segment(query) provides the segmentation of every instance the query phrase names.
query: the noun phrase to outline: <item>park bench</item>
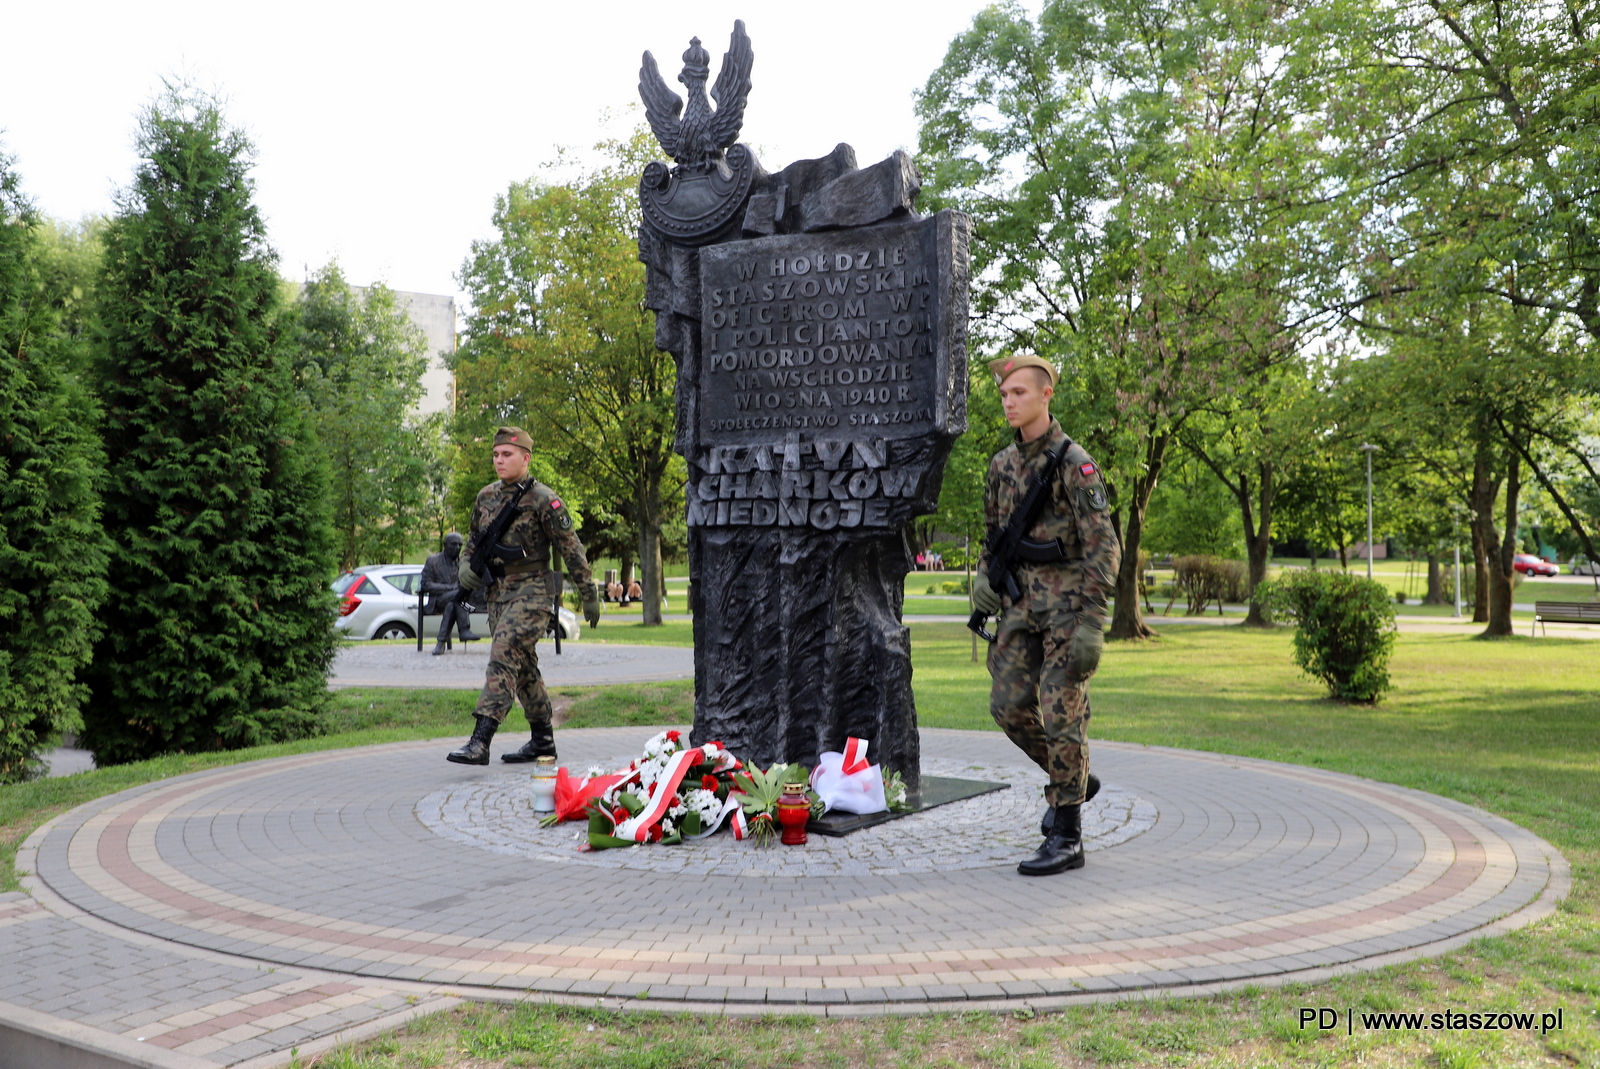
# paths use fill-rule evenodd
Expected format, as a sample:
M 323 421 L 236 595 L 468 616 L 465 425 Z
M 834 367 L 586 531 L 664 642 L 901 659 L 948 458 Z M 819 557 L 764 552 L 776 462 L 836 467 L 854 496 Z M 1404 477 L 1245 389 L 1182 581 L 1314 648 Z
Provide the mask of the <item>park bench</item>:
M 1568 623 L 1600 624 L 1600 602 L 1535 601 L 1534 627 L 1541 626 L 1549 622 Z M 1530 638 L 1534 633 L 1531 626 Z

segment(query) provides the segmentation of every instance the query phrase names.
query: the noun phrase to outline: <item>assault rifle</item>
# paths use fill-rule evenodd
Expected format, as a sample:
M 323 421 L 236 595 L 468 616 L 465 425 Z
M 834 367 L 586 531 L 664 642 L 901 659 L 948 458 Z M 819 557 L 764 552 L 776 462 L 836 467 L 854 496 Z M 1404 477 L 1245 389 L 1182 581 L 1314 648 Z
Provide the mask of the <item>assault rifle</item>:
M 503 546 L 499 541 L 515 517 L 517 503 L 534 483 L 530 478 L 518 486 L 517 492 L 507 501 L 485 529 L 480 532 L 474 544 L 474 548 L 468 564 L 470 570 L 477 575 L 485 586 L 499 578 L 491 572 L 493 562 L 523 559 L 527 553 L 525 546 Z
M 1024 498 L 1003 530 L 991 530 L 989 540 L 990 561 L 987 574 L 991 588 L 1004 591 L 1015 604 L 1023 594 L 1012 572 L 1013 561 L 1018 559 L 1033 562 L 1051 562 L 1067 559 L 1059 538 L 1041 543 L 1026 538 L 1026 533 L 1034 524 L 1056 473 L 1073 443 L 1070 438 L 1065 438 L 1059 447 L 1048 455 L 1046 462 L 1030 485 Z M 976 609 L 968 620 L 968 629 L 993 644 L 997 636 L 984 628 L 987 613 Z
M 564 579 L 559 564 L 559 557 L 553 558 L 554 602 L 549 632 L 554 637 L 554 648 L 557 655 L 561 655 L 562 631 L 560 612 L 562 605 L 562 595 Z

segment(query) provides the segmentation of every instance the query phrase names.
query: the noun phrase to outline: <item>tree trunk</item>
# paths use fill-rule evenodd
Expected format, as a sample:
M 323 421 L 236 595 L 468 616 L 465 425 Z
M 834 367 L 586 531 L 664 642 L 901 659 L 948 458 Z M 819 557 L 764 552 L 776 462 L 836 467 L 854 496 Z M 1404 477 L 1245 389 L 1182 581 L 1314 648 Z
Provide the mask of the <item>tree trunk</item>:
M 1438 552 L 1430 550 L 1426 556 L 1427 564 L 1427 592 L 1421 603 L 1425 605 L 1442 605 L 1447 603 L 1443 587 L 1441 564 L 1441 560 Z
M 1266 578 L 1267 561 L 1270 554 L 1271 508 L 1276 493 L 1273 464 L 1269 461 L 1257 462 L 1258 487 L 1259 502 L 1253 502 L 1248 475 L 1241 471 L 1237 483 L 1233 482 L 1216 462 L 1195 444 L 1189 447 L 1233 493 L 1240 508 L 1248 560 L 1248 592 L 1249 608 L 1244 622 L 1246 626 L 1270 626 L 1263 610 L 1254 597 L 1256 589 Z M 1259 523 L 1255 520 L 1259 504 Z M 1221 603 L 1219 599 L 1218 606 L 1221 615 Z
M 1146 511 L 1162 469 L 1168 436 L 1160 435 L 1149 441 L 1145 474 L 1133 482 L 1134 500 L 1130 502 L 1122 540 L 1122 554 L 1115 584 L 1115 604 L 1108 639 L 1137 639 L 1154 637 L 1155 633 L 1144 623 L 1139 598 L 1139 548 Z
M 1520 486 L 1520 457 L 1513 451 L 1507 459 L 1505 490 L 1505 519 L 1504 534 L 1497 551 L 1490 554 L 1491 592 L 1489 600 L 1490 618 L 1484 637 L 1510 636 L 1514 631 L 1512 620 L 1515 574 L 1513 563 L 1517 552 L 1518 512 Z
M 1265 581 L 1271 548 L 1271 527 L 1272 507 L 1275 490 L 1273 465 L 1269 461 L 1258 464 L 1258 517 L 1256 527 L 1252 531 L 1248 495 L 1244 500 L 1244 512 L 1246 544 L 1248 562 L 1249 608 L 1244 622 L 1246 626 L 1265 627 L 1271 624 L 1255 595 L 1257 588 Z M 1242 478 L 1240 488 L 1247 488 Z
M 643 595 L 642 614 L 644 626 L 657 626 L 663 623 L 661 604 L 663 588 L 660 525 L 661 510 L 659 476 L 647 477 L 641 489 L 640 500 L 639 549 L 642 576 L 641 585 Z
M 1510 527 L 1503 540 L 1495 522 L 1494 506 L 1498 491 L 1498 480 L 1492 478 L 1490 448 L 1487 442 L 1480 442 L 1475 459 L 1472 500 L 1475 552 L 1482 551 L 1475 621 L 1481 614 L 1487 626 L 1481 637 L 1504 637 L 1512 634 L 1511 613 L 1511 561 L 1515 553 L 1516 479 L 1516 459 L 1514 454 L 1507 466 L 1506 485 L 1506 501 Z
M 661 606 L 661 577 L 662 565 L 660 547 L 660 534 L 658 524 L 641 524 L 640 533 L 641 586 L 642 592 L 642 618 L 645 626 L 659 625 L 663 622 Z

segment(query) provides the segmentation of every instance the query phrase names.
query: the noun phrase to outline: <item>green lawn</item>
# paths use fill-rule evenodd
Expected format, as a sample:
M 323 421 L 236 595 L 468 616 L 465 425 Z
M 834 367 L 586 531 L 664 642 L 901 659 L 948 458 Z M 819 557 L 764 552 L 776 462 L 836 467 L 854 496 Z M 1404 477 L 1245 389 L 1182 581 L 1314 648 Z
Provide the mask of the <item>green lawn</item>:
M 1600 894 L 1600 649 L 1576 639 L 1478 641 L 1464 635 L 1402 636 L 1392 666 L 1396 689 L 1375 708 L 1353 708 L 1332 703 L 1290 663 L 1288 633 L 1174 626 L 1155 642 L 1111 645 L 1094 686 L 1095 736 L 1206 749 L 1319 765 L 1434 791 L 1504 814 L 1556 842 L 1574 865 L 1575 893 L 1555 916 L 1530 928 L 1441 958 L 1303 987 L 1249 990 L 1209 999 L 1128 1001 L 1028 1019 L 979 1015 L 827 1022 L 777 1017 L 748 1021 L 605 1013 L 554 1007 L 474 1007 L 430 1019 L 328 1061 L 327 1065 L 414 1066 L 907 1067 L 931 1065 L 1037 1069 L 1066 1065 L 1331 1066 L 1343 1065 L 1473 1067 L 1600 1064 Z M 1317 1036 L 1299 1030 L 1295 1013 L 1302 1004 L 1381 1009 L 1565 1009 L 1566 1029 L 1558 1035 L 1397 1033 Z M 918 715 L 927 725 L 989 729 L 986 674 L 970 661 L 970 636 L 960 625 L 912 624 Z
M 1155 642 L 1110 645 L 1094 690 L 1094 737 L 1205 749 L 1310 764 L 1430 790 L 1498 812 L 1556 843 L 1574 866 L 1574 893 L 1557 913 L 1534 926 L 1446 956 L 1305 987 L 1245 990 L 1209 999 L 1130 1001 L 1026 1019 L 980 1015 L 832 1021 L 777 1017 L 749 1021 L 674 1017 L 640 1012 L 619 1014 L 532 1005 L 464 1008 L 320 1060 L 325 1066 L 528 1066 L 699 1069 L 703 1067 L 1049 1067 L 1069 1065 L 1490 1067 L 1600 1065 L 1600 646 L 1562 639 L 1479 641 L 1464 635 L 1401 635 L 1391 667 L 1396 689 L 1374 708 L 1332 704 L 1290 663 L 1288 632 L 1171 626 Z M 235 754 L 179 757 L 0 790 L 5 887 L 15 887 L 9 861 L 21 836 L 55 811 L 138 782 L 229 761 L 328 747 L 459 733 L 470 709 L 469 693 L 376 691 L 338 693 L 333 724 L 340 735 Z M 1564 1009 L 1562 1033 L 1407 1033 L 1324 1035 L 1299 1031 L 1295 1014 L 1302 1004 L 1392 1009 Z M 958 624 L 911 624 L 919 716 L 927 725 L 989 729 L 986 674 L 970 660 L 970 635 Z M 684 722 L 693 699 L 685 683 L 556 692 L 557 701 L 571 701 L 569 726 Z M 606 640 L 687 643 L 689 623 L 649 629 L 606 623 Z

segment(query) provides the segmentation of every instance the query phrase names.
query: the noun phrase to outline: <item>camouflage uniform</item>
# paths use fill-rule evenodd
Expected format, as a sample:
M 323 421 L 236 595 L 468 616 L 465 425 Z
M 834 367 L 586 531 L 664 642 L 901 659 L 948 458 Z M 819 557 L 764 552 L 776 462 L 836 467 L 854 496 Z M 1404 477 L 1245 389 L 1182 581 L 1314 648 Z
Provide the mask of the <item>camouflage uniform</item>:
M 548 631 L 554 611 L 554 573 L 549 569 L 550 549 L 555 546 L 586 601 L 596 597 L 589 564 L 562 500 L 548 487 L 535 481 L 516 503 L 516 514 L 499 543 L 526 546 L 526 558 L 504 566 L 504 574 L 473 599 L 485 602 L 492 640 L 486 680 L 474 715 L 489 717 L 498 725 L 504 721 L 515 697 L 521 703 L 530 725 L 549 727 L 553 711 L 539 669 L 535 645 Z M 473 510 L 469 538 L 460 559 L 469 562 L 481 532 L 487 528 L 520 484 L 495 481 L 478 492 Z
M 991 715 L 1010 739 L 1050 776 L 1045 798 L 1051 807 L 1083 802 L 1088 772 L 1088 677 L 1074 678 L 1068 669 L 1068 652 L 1075 627 L 1105 627 L 1109 597 L 1120 560 L 1120 542 L 1111 521 L 1105 488 L 1097 465 L 1076 442 L 1067 451 L 1050 492 L 1026 538 L 1039 541 L 1061 538 L 1067 560 L 1049 563 L 1015 562 L 1012 571 L 1024 596 L 1015 604 L 997 587 L 1003 599 L 996 640 L 990 647 L 988 665 L 992 678 Z M 985 489 L 986 525 L 991 533 L 1004 530 L 1037 472 L 1066 436 L 1053 418 L 1047 432 L 1031 442 L 1017 441 L 992 458 Z M 989 567 L 987 545 L 977 561 L 980 573 Z

